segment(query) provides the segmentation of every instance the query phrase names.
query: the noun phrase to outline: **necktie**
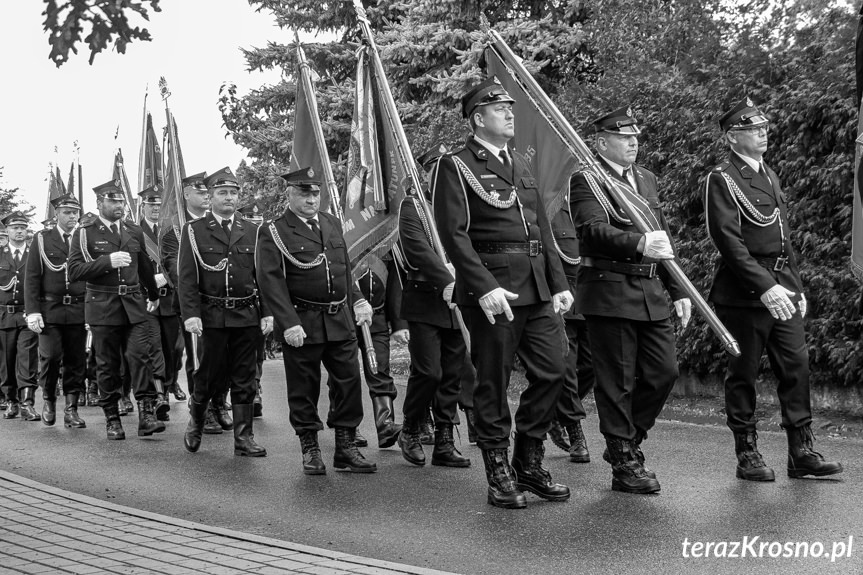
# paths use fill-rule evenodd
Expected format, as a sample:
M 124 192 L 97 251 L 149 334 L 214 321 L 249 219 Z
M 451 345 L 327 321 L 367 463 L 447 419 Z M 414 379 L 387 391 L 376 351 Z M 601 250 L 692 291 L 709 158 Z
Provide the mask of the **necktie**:
M 763 162 L 759 162 L 759 174 L 763 176 L 766 180 L 772 184 L 772 183 L 766 171 L 766 170 L 765 166 Z
M 62 235 L 64 242 L 67 246 L 67 249 L 69 245 L 70 235 L 70 234 L 67 233 L 63 233 Z
M 510 162 L 509 157 L 505 149 L 501 149 L 499 153 L 499 156 L 504 167 L 509 169 L 511 167 L 511 163 Z
M 307 222 L 310 227 L 312 231 L 319 239 L 321 238 L 320 229 L 317 220 L 313 219 L 308 219 Z
M 156 224 L 153 225 L 153 231 L 154 235 L 158 240 L 158 225 Z
M 14 252 L 14 256 L 13 258 L 16 269 L 20 264 L 21 259 L 20 258 L 20 250 L 15 248 Z
M 112 223 L 110 226 L 111 231 L 115 236 L 118 235 L 118 227 L 116 223 Z
M 225 219 L 223 220 L 222 221 L 222 225 L 223 229 L 225 232 L 226 236 L 230 239 L 231 231 L 230 225 L 230 221 L 226 219 Z

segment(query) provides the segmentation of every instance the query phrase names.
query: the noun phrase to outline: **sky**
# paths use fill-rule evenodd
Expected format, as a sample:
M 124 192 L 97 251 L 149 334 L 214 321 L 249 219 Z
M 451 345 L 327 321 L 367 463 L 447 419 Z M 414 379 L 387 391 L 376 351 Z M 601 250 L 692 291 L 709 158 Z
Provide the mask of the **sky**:
M 89 65 L 89 48 L 79 44 L 79 53 L 58 69 L 48 57 L 50 50 L 47 33 L 42 30 L 43 1 L 5 2 L 0 14 L 0 73 L 4 86 L 0 100 L 0 166 L 4 167 L 0 187 L 9 188 L 19 187 L 20 198 L 36 209 L 34 223 L 43 219 L 48 191 L 47 176 L 50 162 L 58 163 L 65 182 L 73 157 L 73 142 L 79 141 L 84 187 L 84 211 L 96 209 L 92 188 L 111 179 L 114 154 L 121 147 L 131 187 L 136 187 L 145 89 L 149 87 L 148 107 L 160 138 L 165 120 L 164 105 L 158 91 L 159 76 L 165 76 L 172 95 L 168 102 L 177 121 L 187 173 L 213 172 L 227 165 L 234 169 L 247 154 L 226 135 L 218 108 L 219 87 L 227 80 L 237 84 L 239 94 L 280 80 L 280 72 L 248 73 L 240 48 L 263 47 L 268 41 L 291 42 L 293 33 L 279 29 L 271 12 L 256 13 L 245 0 L 177 0 L 159 3 L 163 11 L 151 14 L 149 23 L 137 17 L 132 23 L 149 29 L 153 41 L 127 44 L 126 54 L 117 54 L 112 45 Z M 119 137 L 113 139 L 119 125 Z

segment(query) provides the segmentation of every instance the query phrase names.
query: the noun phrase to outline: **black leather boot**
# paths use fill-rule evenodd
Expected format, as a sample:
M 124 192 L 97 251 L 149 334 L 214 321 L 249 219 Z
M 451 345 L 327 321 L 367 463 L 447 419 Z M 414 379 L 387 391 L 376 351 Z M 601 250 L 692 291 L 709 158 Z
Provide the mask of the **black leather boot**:
M 570 442 L 569 456 L 571 461 L 578 463 L 586 463 L 590 462 L 590 456 L 586 441 L 580 421 L 577 420 L 574 424 L 566 426 Z
M 657 480 L 648 476 L 642 464 L 636 455 L 634 443 L 630 440 L 612 437 L 606 437 L 606 441 L 613 471 L 612 490 L 629 493 L 646 494 L 659 492 L 661 488 Z
M 350 428 L 340 427 L 335 427 L 335 439 L 336 447 L 334 457 L 334 468 L 338 470 L 346 470 L 359 473 L 372 473 L 377 471 L 376 464 L 366 460 L 358 449 L 355 443 L 354 436 L 355 430 Z
M 393 397 L 387 396 L 377 396 L 372 398 L 372 402 L 378 439 L 379 448 L 386 448 L 394 445 L 397 441 L 403 425 L 395 424 L 394 417 Z
M 253 457 L 263 457 L 267 455 L 266 449 L 258 444 L 254 441 L 253 427 L 253 404 L 232 404 L 234 440 L 234 455 Z
M 184 434 L 184 445 L 188 452 L 194 453 L 198 451 L 201 444 L 204 425 L 208 404 L 199 404 L 191 400 L 189 407 L 190 419 Z
M 24 421 L 39 421 L 42 419 L 40 414 L 36 412 L 34 405 L 35 403 L 35 387 L 28 387 L 23 389 L 20 393 L 22 397 L 20 404 L 20 412 L 21 416 Z
M 368 447 L 369 444 L 367 439 L 360 433 L 359 426 L 354 431 L 354 439 L 356 447 Z
M 434 430 L 435 428 L 433 415 L 430 409 L 425 420 L 425 421 L 421 423 L 420 434 L 420 440 L 423 445 L 434 445 Z
M 324 475 L 326 472 L 326 468 L 322 458 L 316 431 L 306 431 L 299 435 L 302 450 L 303 460 L 303 473 L 309 475 Z
M 421 433 L 419 424 L 406 417 L 398 439 L 398 443 L 404 459 L 410 463 L 419 466 L 424 466 L 426 459 L 424 454 L 420 437 Z
M 65 396 L 64 421 L 64 426 L 67 428 L 86 428 L 86 423 L 79 415 L 77 409 L 78 409 L 79 393 L 67 393 Z
M 507 448 L 482 450 L 483 460 L 488 483 L 488 489 L 487 502 L 494 506 L 509 509 L 521 509 L 527 506 L 526 497 L 519 489 L 516 484 L 513 470 L 510 467 Z
M 12 419 L 18 417 L 20 410 L 20 405 L 17 396 L 13 398 L 7 400 L 7 408 L 3 414 L 4 419 Z
M 151 436 L 155 433 L 160 433 L 165 431 L 166 428 L 163 422 L 157 420 L 154 411 L 154 398 L 146 398 L 137 402 L 138 406 L 138 410 L 139 420 L 137 433 L 139 437 Z
M 435 446 L 433 451 L 431 463 L 435 466 L 458 467 L 469 467 L 471 463 L 469 458 L 463 457 L 459 451 L 455 448 L 453 434 L 453 424 L 439 424 L 436 429 L 435 434 Z
M 52 395 L 50 398 L 43 398 L 43 407 L 41 417 L 43 423 L 47 426 L 53 426 L 56 421 L 56 397 Z
M 212 398 L 211 403 L 214 409 L 213 414 L 216 421 L 224 431 L 228 431 L 234 429 L 234 423 L 227 407 L 225 395 L 219 395 Z
M 638 460 L 647 476 L 653 479 L 657 479 L 655 473 L 645 465 L 645 457 L 640 447 L 642 441 L 646 438 L 646 434 L 637 432 L 636 437 L 633 441 L 632 450 L 633 453 Z M 612 465 L 612 461 L 607 446 L 602 455 L 604 461 L 605 461 Z
M 259 379 L 256 383 L 256 393 L 253 402 L 254 409 L 253 416 L 254 418 L 258 418 L 262 417 L 262 390 Z
M 564 501 L 570 498 L 570 491 L 567 486 L 553 482 L 550 474 L 542 465 L 544 454 L 544 446 L 541 440 L 530 438 L 521 434 L 516 434 L 515 438 L 512 468 L 515 474 L 517 488 L 522 491 L 529 491 L 540 497 L 549 501 Z
M 464 411 L 467 428 L 468 436 L 468 440 L 469 444 L 476 444 L 477 440 L 477 434 L 475 426 L 476 419 L 474 409 L 466 406 L 463 410 Z
M 170 419 L 169 413 L 170 409 L 170 405 L 167 399 L 163 383 L 160 379 L 154 379 L 154 386 L 156 389 L 156 397 L 154 401 L 154 413 L 158 421 L 169 421 Z
M 88 381 L 86 399 L 85 398 L 86 406 L 95 407 L 99 405 L 99 395 L 98 388 L 95 382 Z
M 119 413 L 119 409 L 117 405 L 112 405 L 110 406 L 104 406 L 103 409 L 106 419 L 106 431 L 108 440 L 125 440 L 125 433 L 122 426 Z
M 548 432 L 549 437 L 553 444 L 564 451 L 569 452 L 571 448 L 571 446 L 568 440 L 568 429 L 563 427 L 557 419 L 553 419 Z
M 135 409 L 133 404 L 128 394 L 121 399 L 121 403 L 122 401 L 126 413 L 134 413 Z M 120 414 L 123 415 L 123 413 Z
M 826 461 L 822 454 L 814 450 L 814 436 L 809 423 L 801 427 L 785 429 L 788 439 L 789 451 L 787 468 L 788 476 L 792 478 L 798 478 L 810 475 L 818 477 L 836 474 L 843 472 L 843 468 L 840 462 Z
M 172 393 L 177 401 L 186 401 L 187 396 L 178 383 L 174 383 L 170 388 L 169 393 Z
M 222 434 L 223 430 L 216 418 L 217 409 L 212 404 L 212 402 L 208 402 L 207 405 L 208 406 L 205 414 L 205 418 L 203 430 L 203 434 Z M 195 400 L 191 399 L 190 402 Z
M 734 433 L 735 445 L 735 450 L 738 461 L 736 472 L 736 477 L 742 479 L 752 481 L 775 481 L 775 475 L 773 469 L 767 466 L 757 448 L 757 433 L 753 431 L 741 433 Z

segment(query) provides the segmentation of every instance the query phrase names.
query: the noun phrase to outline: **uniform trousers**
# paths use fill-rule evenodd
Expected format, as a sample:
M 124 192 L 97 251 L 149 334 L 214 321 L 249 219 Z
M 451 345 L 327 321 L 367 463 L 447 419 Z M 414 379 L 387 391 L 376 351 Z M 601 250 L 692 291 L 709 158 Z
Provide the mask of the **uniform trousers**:
M 159 318 L 155 314 L 148 313 L 146 322 L 147 328 L 148 350 L 148 355 L 153 375 L 154 378 L 164 382 L 166 381 L 166 362 L 162 347 L 161 332 Z
M 637 432 L 645 433 L 652 428 L 670 393 L 678 376 L 673 327 L 670 318 L 656 321 L 640 321 L 610 317 L 586 315 L 590 346 L 596 378 L 595 398 L 600 421 L 600 430 L 603 435 L 627 440 L 634 439 Z
M 81 394 L 85 393 L 86 351 L 85 347 L 86 343 L 87 332 L 85 324 L 46 324 L 38 338 L 39 374 L 39 385 L 42 389 L 44 399 L 53 401 L 56 397 L 57 385 L 62 364 L 64 394 L 76 393 Z
M 103 407 L 108 406 L 116 406 L 123 392 L 123 357 L 128 367 L 129 385 L 137 401 L 155 398 L 156 393 L 148 353 L 148 332 L 147 321 L 133 324 L 117 325 L 90 325 L 96 362 L 96 378 L 100 396 L 99 405 Z
M 177 356 L 178 352 L 182 357 L 182 344 L 179 335 L 179 320 L 178 316 L 157 316 L 159 324 L 159 344 L 161 348 L 165 367 L 164 376 L 164 380 L 166 387 L 175 384 L 177 380 Z
M 185 370 L 187 377 L 187 384 L 190 396 L 194 393 L 195 379 L 195 371 L 194 348 L 197 347 L 197 353 L 198 365 L 201 365 L 203 349 L 203 336 L 197 336 L 197 342 L 193 345 L 193 335 L 184 329 L 182 331 L 186 356 L 185 363 Z
M 287 383 L 287 393 L 289 408 L 289 420 L 298 435 L 310 431 L 320 431 L 323 427 L 317 408 L 321 385 L 321 364 L 327 370 L 330 407 L 327 419 L 327 426 L 353 428 L 359 425 L 363 418 L 361 381 L 357 359 L 357 340 L 342 340 L 316 344 L 306 343 L 298 348 L 282 343 L 283 359 Z
M 476 380 L 476 371 L 472 363 L 469 352 L 465 351 L 461 373 L 458 405 L 463 409 L 473 409 L 474 405 L 473 398 Z
M 362 332 L 358 328 L 357 332 L 358 344 L 361 348 L 361 353 L 365 379 L 371 398 L 385 396 L 395 399 L 397 392 L 390 370 L 390 338 L 388 332 L 371 332 L 371 337 L 377 364 L 377 373 L 371 373 L 369 365 L 368 356 L 365 350 L 365 343 L 362 336 Z
M 566 367 L 564 383 L 557 406 L 557 419 L 563 425 L 572 425 L 585 418 L 586 414 L 582 401 L 594 388 L 596 378 L 593 366 L 586 321 L 581 319 L 565 319 L 565 331 L 568 342 L 568 353 L 566 357 Z
M 410 371 L 403 406 L 404 417 L 418 423 L 425 421 L 430 405 L 433 406 L 435 424 L 454 424 L 466 351 L 466 346 L 462 335 L 458 329 L 449 329 L 422 322 L 408 321 L 410 337 L 409 348 L 411 359 Z
M 477 375 L 474 397 L 474 412 L 476 417 L 477 445 L 484 450 L 508 447 L 512 421 L 508 403 L 507 390 L 516 353 L 525 367 L 528 385 L 521 395 L 519 405 L 515 415 L 515 426 L 518 433 L 536 440 L 544 440 L 550 425 L 563 381 L 565 368 L 563 355 L 561 319 L 553 310 L 550 302 L 529 305 L 512 307 L 514 318 L 510 323 L 503 314 L 495 316 L 496 324 L 490 324 L 479 306 L 463 306 L 462 311 L 471 335 L 471 356 Z
M 725 383 L 725 400 L 728 427 L 737 434 L 755 430 L 757 421 L 755 415 L 756 397 L 755 382 L 765 347 L 773 371 L 778 381 L 777 393 L 781 408 L 782 426 L 786 428 L 804 426 L 812 421 L 809 381 L 809 360 L 802 317 L 798 312 L 788 321 L 775 320 L 766 308 L 738 307 L 715 305 L 716 315 L 737 340 L 741 350 L 740 357 L 729 357 Z
M 18 402 L 19 390 L 37 386 L 38 360 L 38 335 L 25 326 L 19 326 L 14 328 L 0 329 L 0 388 L 7 398 L 14 402 Z
M 257 388 L 255 381 L 258 339 L 261 332 L 259 325 L 246 327 L 204 328 L 205 337 L 199 339 L 201 354 L 199 369 L 195 373 L 194 402 L 202 405 L 208 403 L 212 398 L 224 394 L 230 390 L 232 404 L 240 405 L 253 403 Z

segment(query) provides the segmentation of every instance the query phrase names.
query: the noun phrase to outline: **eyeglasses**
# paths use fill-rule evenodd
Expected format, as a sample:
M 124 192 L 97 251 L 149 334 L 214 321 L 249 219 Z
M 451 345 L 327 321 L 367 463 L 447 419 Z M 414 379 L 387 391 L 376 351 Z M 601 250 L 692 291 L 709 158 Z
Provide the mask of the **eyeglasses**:
M 770 128 L 769 124 L 761 124 L 763 125 L 748 127 L 734 128 L 730 131 L 738 132 L 742 132 L 752 134 L 760 134 L 763 130 L 764 134 L 768 133 Z

